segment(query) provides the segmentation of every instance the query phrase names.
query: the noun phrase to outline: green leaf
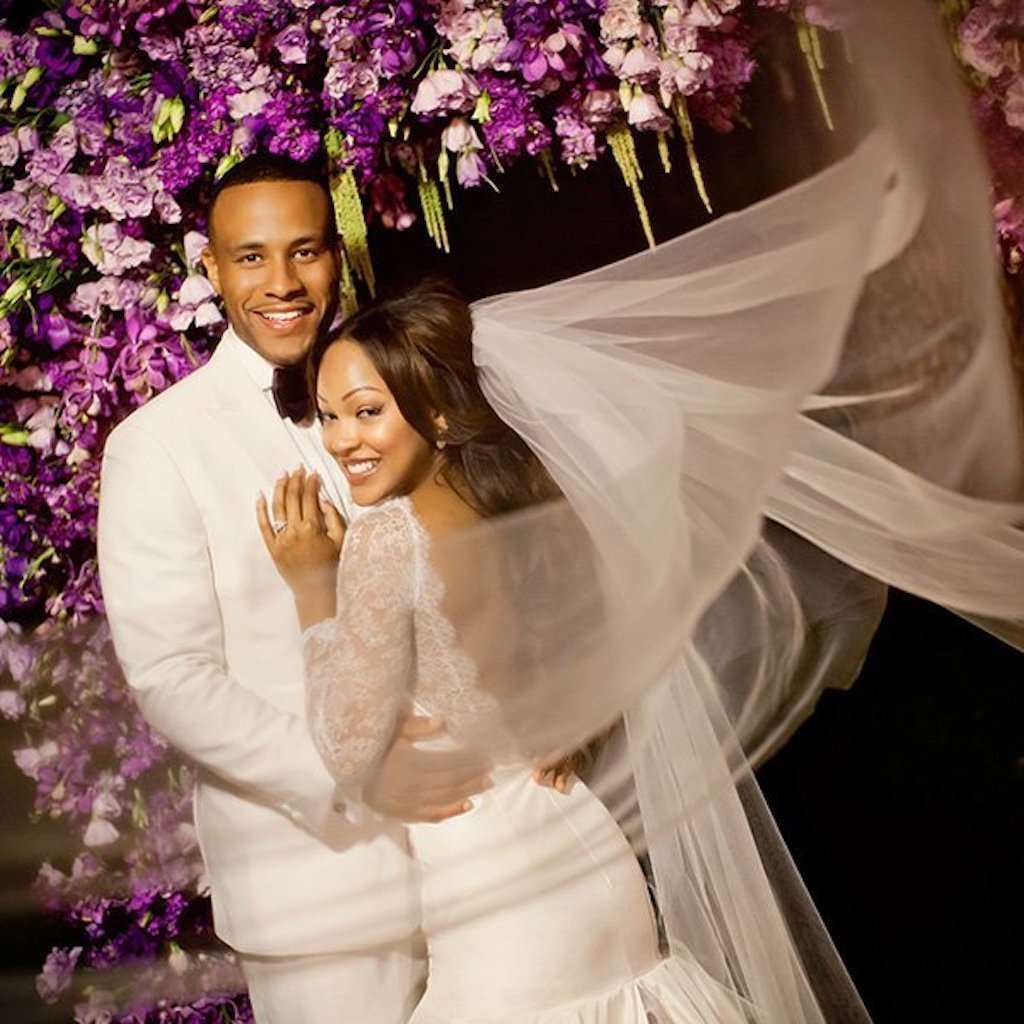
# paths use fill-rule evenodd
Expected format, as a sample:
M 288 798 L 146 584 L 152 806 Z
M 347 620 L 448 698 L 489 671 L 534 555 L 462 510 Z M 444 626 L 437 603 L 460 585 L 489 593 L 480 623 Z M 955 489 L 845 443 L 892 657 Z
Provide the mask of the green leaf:
M 180 97 L 175 97 L 170 103 L 170 108 L 168 116 L 172 131 L 171 134 L 176 134 L 183 126 L 186 112 L 184 103 Z
M 482 124 L 486 124 L 490 122 L 491 118 L 490 114 L 491 98 L 487 91 L 483 90 L 478 97 L 471 116 L 472 121 Z
M 99 48 L 95 40 L 88 39 L 80 35 L 75 35 L 72 48 L 75 55 L 84 56 L 90 56 L 96 54 Z

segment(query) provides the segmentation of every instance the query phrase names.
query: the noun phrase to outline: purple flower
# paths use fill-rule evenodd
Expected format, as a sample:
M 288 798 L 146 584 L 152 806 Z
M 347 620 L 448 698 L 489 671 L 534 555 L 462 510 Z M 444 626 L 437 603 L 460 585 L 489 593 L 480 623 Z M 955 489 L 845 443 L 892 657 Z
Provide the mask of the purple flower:
M 26 170 L 30 179 L 34 182 L 44 186 L 50 186 L 62 175 L 70 162 L 70 157 L 48 148 L 39 148 L 32 153 L 26 164 Z
M 310 42 L 309 36 L 305 28 L 298 24 L 292 24 L 278 33 L 274 40 L 274 45 L 278 52 L 283 63 L 290 64 L 307 64 Z

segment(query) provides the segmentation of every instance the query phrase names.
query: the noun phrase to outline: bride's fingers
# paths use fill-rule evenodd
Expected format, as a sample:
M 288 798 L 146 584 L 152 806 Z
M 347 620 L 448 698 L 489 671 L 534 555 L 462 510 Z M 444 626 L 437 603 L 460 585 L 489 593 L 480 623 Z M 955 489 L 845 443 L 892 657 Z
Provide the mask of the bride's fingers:
M 285 509 L 285 521 L 290 525 L 296 525 L 302 521 L 302 490 L 305 479 L 305 469 L 301 467 L 288 477 L 285 489 L 284 503 Z
M 285 507 L 285 490 L 288 479 L 288 474 L 283 474 L 275 483 L 272 498 L 272 523 L 280 525 L 286 523 L 287 519 Z
M 314 472 L 305 477 L 300 494 L 301 502 L 301 512 L 302 520 L 316 526 L 319 532 L 326 532 L 326 526 L 319 499 L 320 479 L 318 474 Z
M 466 800 L 440 807 L 425 808 L 422 816 L 419 820 L 429 823 L 438 823 L 463 814 L 471 810 L 473 805 L 469 800 Z
M 334 505 L 324 499 L 320 505 L 326 531 L 331 540 L 340 547 L 343 542 L 346 530 L 346 523 Z
M 275 534 L 272 526 L 270 520 L 265 496 L 262 493 L 257 496 L 256 509 L 258 523 L 261 535 L 269 553 L 273 556 L 275 548 Z
M 441 719 L 415 715 L 409 715 L 402 720 L 399 729 L 399 737 L 410 741 L 440 735 L 444 730 L 444 723 Z

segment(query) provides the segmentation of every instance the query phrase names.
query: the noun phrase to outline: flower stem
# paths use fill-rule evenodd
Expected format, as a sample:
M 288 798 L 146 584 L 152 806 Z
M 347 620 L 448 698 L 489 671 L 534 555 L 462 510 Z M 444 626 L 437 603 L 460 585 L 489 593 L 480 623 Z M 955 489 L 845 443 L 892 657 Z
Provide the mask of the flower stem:
M 673 110 L 684 141 L 692 177 L 699 196 L 708 213 L 714 212 L 712 206 L 695 148 L 693 126 L 683 97 L 678 95 L 673 103 Z
M 803 19 L 797 22 L 797 31 L 800 48 L 804 55 L 814 86 L 815 91 L 826 125 L 830 131 L 836 130 L 825 91 L 822 73 L 826 67 L 819 33 L 817 27 L 810 25 Z
M 336 223 L 344 244 L 352 269 L 365 283 L 371 296 L 375 296 L 375 276 L 370 255 L 367 236 L 367 228 L 353 168 L 345 168 L 336 175 L 332 183 L 331 191 L 334 202 Z
M 608 142 L 625 183 L 631 190 L 642 228 L 650 248 L 654 248 L 656 244 L 646 206 L 640 186 L 642 170 L 639 164 L 632 132 L 626 124 L 620 122 L 607 130 Z

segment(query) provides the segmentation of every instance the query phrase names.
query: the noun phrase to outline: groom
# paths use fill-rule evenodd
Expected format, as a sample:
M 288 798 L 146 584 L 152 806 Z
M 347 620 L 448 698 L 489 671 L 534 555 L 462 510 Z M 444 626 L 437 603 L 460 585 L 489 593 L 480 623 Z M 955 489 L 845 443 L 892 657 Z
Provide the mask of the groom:
M 259 1024 L 302 1024 L 343 1020 L 395 1024 L 405 1021 L 421 990 L 425 966 L 415 950 L 416 890 L 401 821 L 440 820 L 467 809 L 467 798 L 484 787 L 485 767 L 476 757 L 417 751 L 412 740 L 438 731 L 438 723 L 407 719 L 362 799 L 379 814 L 348 813 L 313 746 L 305 724 L 300 632 L 291 596 L 268 556 L 258 531 L 253 503 L 282 473 L 301 464 L 319 473 L 328 498 L 343 510 L 350 500 L 341 472 L 323 448 L 296 371 L 318 333 L 334 316 L 339 280 L 338 244 L 326 180 L 287 158 L 260 155 L 239 163 L 219 181 L 210 208 L 206 271 L 223 301 L 230 325 L 208 364 L 133 414 L 113 432 L 105 448 L 98 543 L 103 593 L 119 659 L 146 719 L 199 769 L 194 812 L 209 879 L 217 934 L 239 953 Z

